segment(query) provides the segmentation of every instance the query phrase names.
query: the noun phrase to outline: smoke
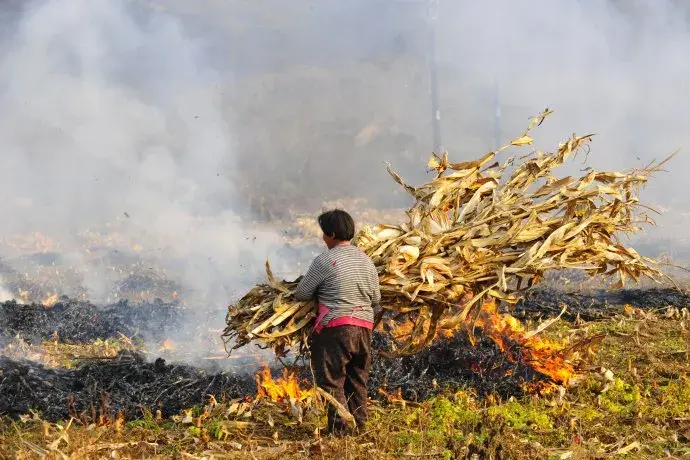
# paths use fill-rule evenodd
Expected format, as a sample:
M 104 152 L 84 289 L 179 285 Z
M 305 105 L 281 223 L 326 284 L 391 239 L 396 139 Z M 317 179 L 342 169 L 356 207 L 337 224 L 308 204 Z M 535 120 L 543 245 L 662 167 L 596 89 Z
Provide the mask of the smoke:
M 553 149 L 570 134 L 596 134 L 586 163 L 598 169 L 628 169 L 659 160 L 686 145 L 686 125 L 690 112 L 690 63 L 684 57 L 690 47 L 689 5 L 678 1 L 653 1 L 575 0 L 564 3 L 497 0 L 471 3 L 440 0 L 435 8 L 426 1 L 373 2 L 292 2 L 289 11 L 277 7 L 275 1 L 254 4 L 264 15 L 251 24 L 255 34 L 242 34 L 242 45 L 235 50 L 238 70 L 248 63 L 252 68 L 237 77 L 233 105 L 239 113 L 237 138 L 252 154 L 238 156 L 238 164 L 271 201 L 281 200 L 314 210 L 324 197 L 364 196 L 375 206 L 407 204 L 406 197 L 386 174 L 383 161 L 389 161 L 412 182 L 427 180 L 423 166 L 433 147 L 429 85 L 432 25 L 436 32 L 435 49 L 438 72 L 441 143 L 456 162 L 473 158 L 520 134 L 530 118 L 548 106 L 556 112 L 535 134 L 540 148 Z M 689 207 L 680 173 L 689 165 L 685 149 L 669 164 L 670 172 L 659 174 L 641 194 L 644 202 L 672 209 L 660 218 L 656 234 L 683 235 L 687 219 L 679 217 Z M 576 173 L 584 166 L 582 156 L 565 173 Z M 267 40 L 277 35 L 281 42 Z
M 557 111 L 536 134 L 540 147 L 552 148 L 572 133 L 597 133 L 587 162 L 596 168 L 627 169 L 661 158 L 686 144 L 686 125 L 690 115 L 689 11 L 685 2 L 666 0 L 573 0 L 569 2 L 532 1 L 438 2 L 433 21 L 426 1 L 327 0 L 282 2 L 277 0 L 208 2 L 99 0 L 48 0 L 0 4 L 0 145 L 1 159 L 0 236 L 41 233 L 55 239 L 51 249 L 64 255 L 64 264 L 79 272 L 92 300 L 111 301 L 112 283 L 125 276 L 83 251 L 84 240 L 102 238 L 130 264 L 157 268 L 186 286 L 190 302 L 221 314 L 225 304 L 261 278 L 264 258 L 270 257 L 280 275 L 295 276 L 312 255 L 311 249 L 288 251 L 273 217 L 290 218 L 294 211 L 316 213 L 325 200 L 364 196 L 373 207 L 407 204 L 407 197 L 388 177 L 382 162 L 388 161 L 411 182 L 425 180 L 425 162 L 433 147 L 429 84 L 431 25 L 435 27 L 442 143 L 454 161 L 471 159 L 522 132 L 529 118 L 548 106 Z M 689 206 L 682 173 L 690 165 L 683 151 L 642 194 L 643 201 L 669 209 L 656 235 L 682 235 Z M 270 222 L 257 225 L 259 216 Z
M 181 19 L 164 12 L 149 11 L 141 4 L 119 1 L 65 0 L 29 3 L 17 19 L 15 33 L 4 39 L 0 79 L 0 148 L 4 155 L 0 176 L 3 186 L 1 231 L 4 236 L 38 231 L 59 240 L 71 266 L 81 267 L 91 298 L 105 299 L 109 292 L 107 267 L 90 267 L 79 243 L 85 231 L 121 236 L 113 247 L 128 251 L 137 245 L 146 260 L 163 262 L 204 300 L 222 308 L 231 292 L 253 283 L 264 258 L 282 243 L 278 233 L 248 228 L 242 220 L 238 197 L 235 141 L 229 124 L 231 108 L 222 106 L 222 76 L 203 53 L 203 43 L 190 38 Z
M 464 155 L 463 141 L 468 135 L 475 140 L 476 149 L 489 149 L 491 124 L 487 105 L 492 93 L 498 92 L 502 117 L 500 141 L 506 143 L 526 126 L 526 118 L 548 106 L 557 112 L 535 134 L 540 148 L 555 148 L 558 142 L 571 134 L 596 134 L 586 161 L 595 168 L 620 170 L 643 166 L 654 160 L 660 160 L 680 148 L 680 152 L 668 166 L 670 172 L 659 174 L 641 194 L 642 201 L 671 208 L 671 221 L 662 218 L 660 222 L 670 224 L 689 204 L 680 172 L 688 167 L 686 123 L 690 115 L 690 62 L 682 57 L 690 50 L 690 6 L 683 2 L 663 1 L 642 1 L 581 0 L 555 4 L 547 1 L 527 2 L 481 2 L 469 8 L 458 2 L 444 2 L 439 17 L 439 61 L 443 62 L 442 103 L 449 113 L 444 123 L 445 145 L 455 154 Z M 452 126 L 467 126 L 476 115 L 480 120 L 474 135 L 463 129 L 453 130 Z M 575 173 L 584 166 L 582 158 L 567 171 Z M 684 224 L 674 231 L 684 231 Z

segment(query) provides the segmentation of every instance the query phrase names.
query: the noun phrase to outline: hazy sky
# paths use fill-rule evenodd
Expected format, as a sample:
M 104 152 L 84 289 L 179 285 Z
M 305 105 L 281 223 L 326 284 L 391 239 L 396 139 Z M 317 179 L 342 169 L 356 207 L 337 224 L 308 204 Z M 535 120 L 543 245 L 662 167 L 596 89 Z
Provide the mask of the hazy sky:
M 322 200 L 357 195 L 375 204 L 405 203 L 382 165 L 387 160 L 413 181 L 424 180 L 425 161 L 432 149 L 428 51 L 429 35 L 426 1 L 193 1 L 56 0 L 0 3 L 0 92 L 1 212 L 0 234 L 40 231 L 64 239 L 105 222 L 115 223 L 124 235 L 152 251 L 167 247 L 182 264 L 183 279 L 222 302 L 229 286 L 247 286 L 260 278 L 263 260 L 270 254 L 286 273 L 295 255 L 278 259 L 282 229 L 258 231 L 250 224 L 261 202 L 275 215 L 294 207 L 318 213 Z M 529 118 L 547 106 L 557 111 L 547 125 L 535 134 L 540 147 L 551 148 L 570 134 L 597 133 L 588 161 L 595 167 L 613 169 L 637 166 L 686 146 L 690 104 L 690 39 L 687 3 L 662 0 L 617 2 L 600 0 L 492 0 L 473 2 L 440 0 L 436 25 L 443 144 L 455 160 L 475 158 L 495 145 L 496 96 L 501 106 L 500 134 L 503 141 L 523 130 Z M 642 200 L 689 212 L 684 173 L 689 163 L 685 149 L 642 195 Z M 677 224 L 657 231 L 682 235 L 687 225 L 677 211 L 668 217 Z

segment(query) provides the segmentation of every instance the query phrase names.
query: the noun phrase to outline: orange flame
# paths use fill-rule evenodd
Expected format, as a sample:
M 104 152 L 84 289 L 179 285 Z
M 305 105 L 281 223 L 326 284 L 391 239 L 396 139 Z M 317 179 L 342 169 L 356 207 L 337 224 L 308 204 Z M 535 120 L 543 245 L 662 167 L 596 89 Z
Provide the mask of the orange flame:
M 170 339 L 169 338 L 165 340 L 164 341 L 159 348 L 159 351 L 166 351 L 173 350 L 176 348 L 176 344 Z
M 284 368 L 283 375 L 276 380 L 272 378 L 268 365 L 264 364 L 264 367 L 255 377 L 257 384 L 257 399 L 262 398 L 267 398 L 276 402 L 293 400 L 302 401 L 308 398 L 314 396 L 315 392 L 314 388 L 301 388 L 297 378 L 294 373 L 290 373 Z
M 513 353 L 519 353 L 523 360 L 536 370 L 552 379 L 556 383 L 566 385 L 576 374 L 573 364 L 567 360 L 565 354 L 566 344 L 534 335 L 529 335 L 520 322 L 514 317 L 508 314 L 500 314 L 496 312 L 496 302 L 485 302 L 481 309 L 475 325 L 482 330 L 483 334 L 492 339 L 500 349 L 514 359 L 518 356 Z M 514 350 L 509 349 L 511 343 L 519 346 Z M 538 391 L 544 391 L 545 387 L 541 386 Z
M 448 323 L 446 328 L 438 328 L 434 338 L 451 337 L 459 331 L 464 329 L 467 333 L 471 344 L 476 344 L 472 331 L 478 329 L 485 336 L 489 337 L 512 361 L 519 358 L 540 373 L 549 377 L 553 382 L 536 384 L 528 383 L 524 384 L 529 391 L 544 393 L 557 389 L 557 384 L 566 385 L 577 375 L 573 364 L 567 360 L 566 344 L 528 333 L 518 319 L 508 314 L 500 314 L 496 312 L 496 302 L 488 301 L 483 304 L 476 322 L 469 319 L 463 323 L 456 324 Z M 391 332 L 394 338 L 398 343 L 409 338 L 415 326 L 412 321 L 407 320 L 393 325 Z M 421 338 L 425 337 L 429 324 L 428 320 L 422 329 Z M 479 364 L 471 363 L 471 369 L 479 371 Z M 507 377 L 513 372 L 509 371 Z
M 47 308 L 50 308 L 55 305 L 59 298 L 57 294 L 55 293 L 54 293 L 42 301 L 42 305 Z

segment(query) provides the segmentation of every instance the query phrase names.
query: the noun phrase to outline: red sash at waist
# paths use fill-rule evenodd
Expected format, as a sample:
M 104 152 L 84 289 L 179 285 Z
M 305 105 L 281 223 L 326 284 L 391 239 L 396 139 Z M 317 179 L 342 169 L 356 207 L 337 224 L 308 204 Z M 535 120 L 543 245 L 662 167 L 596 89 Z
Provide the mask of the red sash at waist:
M 334 327 L 346 325 L 350 325 L 362 327 L 373 330 L 373 322 L 357 318 L 351 315 L 344 316 L 335 318 L 328 322 L 325 326 L 321 325 L 321 322 L 326 315 L 330 312 L 330 308 L 322 304 L 319 304 L 318 311 L 318 315 L 315 321 L 314 327 L 312 329 L 312 333 L 318 333 L 325 327 Z

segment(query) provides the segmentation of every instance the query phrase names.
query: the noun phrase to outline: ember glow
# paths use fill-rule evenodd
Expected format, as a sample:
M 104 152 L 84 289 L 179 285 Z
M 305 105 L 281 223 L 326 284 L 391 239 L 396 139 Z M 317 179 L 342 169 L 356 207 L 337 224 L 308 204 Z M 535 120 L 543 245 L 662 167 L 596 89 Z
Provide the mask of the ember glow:
M 285 369 L 282 376 L 275 380 L 271 376 L 270 368 L 265 364 L 263 368 L 255 377 L 257 384 L 257 398 L 267 398 L 275 402 L 290 401 L 303 401 L 314 396 L 315 392 L 314 387 L 307 387 L 308 382 L 304 381 L 302 388 L 294 373 L 292 373 Z

